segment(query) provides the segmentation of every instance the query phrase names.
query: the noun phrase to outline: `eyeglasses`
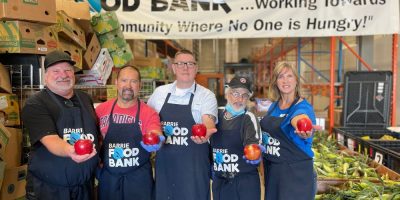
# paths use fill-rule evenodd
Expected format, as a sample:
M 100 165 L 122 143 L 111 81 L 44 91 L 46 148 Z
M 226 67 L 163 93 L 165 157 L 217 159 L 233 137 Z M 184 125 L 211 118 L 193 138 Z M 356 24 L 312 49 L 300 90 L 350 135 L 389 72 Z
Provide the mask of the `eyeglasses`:
M 193 68 L 197 66 L 196 62 L 175 62 L 174 64 L 179 68 L 184 68 L 182 67 L 187 66 L 189 68 Z
M 246 93 L 241 94 L 238 92 L 231 92 L 230 94 L 235 98 L 237 99 L 241 97 L 241 98 L 246 100 L 250 98 L 250 94 Z

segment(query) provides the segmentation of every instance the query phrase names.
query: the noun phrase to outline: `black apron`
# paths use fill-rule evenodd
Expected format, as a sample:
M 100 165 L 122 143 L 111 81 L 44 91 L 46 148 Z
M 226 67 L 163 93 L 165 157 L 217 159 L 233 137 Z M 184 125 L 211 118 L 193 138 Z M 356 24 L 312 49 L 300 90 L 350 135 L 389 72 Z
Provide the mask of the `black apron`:
M 242 199 L 251 200 L 260 200 L 260 180 L 257 168 L 258 165 L 247 164 L 243 158 L 244 147 L 241 135 L 243 128 L 245 113 L 235 118 L 238 123 L 230 130 L 222 130 L 224 119 L 224 112 L 220 110 L 219 115 L 219 122 L 217 126 L 217 132 L 211 137 L 210 141 L 212 149 L 213 159 L 213 166 L 214 174 L 212 186 L 213 200 L 238 200 Z
M 113 116 L 113 111 L 117 100 L 115 100 L 110 113 L 108 130 L 102 145 L 102 153 L 103 167 L 101 170 L 99 180 L 99 200 L 127 200 L 131 199 L 140 200 L 148 200 L 152 199 L 154 183 L 152 176 L 152 171 L 150 161 L 150 153 L 141 147 L 140 142 L 142 139 L 142 133 L 139 126 L 140 102 L 138 100 L 138 108 L 134 123 L 120 124 L 114 123 Z
M 260 122 L 261 127 L 264 132 L 263 135 L 263 142 L 266 147 L 267 152 L 264 156 L 265 184 L 265 200 L 309 200 L 314 199 L 314 185 L 313 160 L 290 140 L 282 130 L 280 126 L 285 117 L 275 117 L 271 116 L 271 112 L 279 105 L 277 101 L 274 106 Z M 293 111 L 293 107 L 297 103 L 298 99 L 296 99 L 289 108 L 287 113 L 290 115 Z
M 70 199 L 82 200 L 93 199 L 93 193 L 94 175 L 96 167 L 98 163 L 98 155 L 85 162 L 81 163 L 76 163 L 70 158 L 57 156 L 49 152 L 46 147 L 43 145 L 32 152 L 28 165 L 29 171 L 27 179 L 27 192 L 30 192 L 28 188 L 33 187 L 35 198 L 42 200 L 51 200 L 55 199 L 60 200 L 72 200 Z M 75 92 L 81 107 L 69 107 L 61 104 L 55 95 L 47 89 L 45 90 L 51 97 L 50 101 L 55 101 L 61 111 L 59 117 L 56 123 L 58 135 L 65 140 L 73 145 L 76 140 L 80 138 L 92 140 L 94 145 L 98 146 L 97 129 L 95 119 L 88 109 L 91 105 L 85 105 L 79 96 L 79 92 Z
M 196 144 L 190 139 L 191 135 L 191 128 L 195 123 L 191 110 L 194 94 L 191 94 L 190 100 L 188 105 L 169 104 L 168 101 L 171 93 L 169 93 L 159 114 L 163 125 L 169 124 L 173 126 L 173 132 L 172 136 L 166 136 L 166 144 L 156 153 L 156 200 L 206 200 L 210 199 L 210 159 L 209 144 Z

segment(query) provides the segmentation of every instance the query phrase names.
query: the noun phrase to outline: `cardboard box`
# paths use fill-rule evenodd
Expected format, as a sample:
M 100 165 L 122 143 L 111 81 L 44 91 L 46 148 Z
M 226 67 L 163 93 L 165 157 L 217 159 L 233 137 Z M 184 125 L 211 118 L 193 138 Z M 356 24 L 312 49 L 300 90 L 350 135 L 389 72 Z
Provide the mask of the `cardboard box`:
M 6 200 L 16 199 L 22 197 L 26 194 L 25 189 L 26 183 L 27 169 L 27 165 L 23 165 L 23 166 L 16 167 L 8 169 L 5 170 L 5 174 L 1 190 L 1 199 Z
M 0 188 L 2 187 L 2 183 L 4 179 L 5 168 L 6 164 L 4 161 L 0 160 Z
M 0 92 L 3 92 L 12 93 L 12 89 L 10 80 L 9 71 L 9 70 L 5 68 L 5 66 L 0 63 Z
M 0 124 L 0 156 L 1 160 L 2 160 L 6 151 L 7 146 L 9 142 L 9 137 L 10 139 L 11 135 L 4 125 L 1 122 Z
M 91 18 L 90 11 L 90 7 L 88 2 L 84 1 L 76 2 L 72 0 L 57 0 L 56 4 L 57 10 L 57 11 L 62 10 L 69 16 L 73 18 L 78 25 L 84 30 L 86 30 L 86 32 L 92 32 L 92 28 L 90 22 Z
M 102 85 L 106 85 L 107 80 L 109 77 L 112 71 L 113 66 L 113 61 L 111 57 L 106 48 L 102 48 L 100 52 L 96 61 L 91 69 L 92 70 L 84 70 L 84 74 L 90 75 L 94 75 L 92 76 L 96 77 L 96 80 L 100 80 Z
M 118 50 L 118 49 L 122 47 L 122 48 L 126 46 L 127 44 L 126 40 L 125 40 L 122 32 L 120 29 L 116 29 L 114 30 L 98 36 L 99 40 L 99 41 L 102 48 L 107 48 L 110 53 Z
M 5 53 L 22 53 L 41 54 L 45 54 L 51 51 L 56 49 L 57 42 L 57 38 L 51 30 L 47 26 L 40 24 L 21 21 L 2 21 L 0 24 L 0 52 Z
M 2 0 L 0 3 L 0 20 L 25 20 L 29 21 L 40 22 L 48 24 L 52 24 L 56 23 L 56 5 L 55 1 L 47 0 Z
M 120 28 L 120 24 L 117 17 L 115 12 L 107 12 L 103 13 L 99 13 L 95 15 L 91 18 L 91 23 L 93 30 L 97 33 L 95 34 L 100 35 L 111 31 Z
M 140 67 L 139 70 L 143 79 L 165 79 L 165 69 L 163 68 L 158 67 L 154 67 L 148 66 L 150 67 Z
M 5 153 L 3 157 L 3 159 L 6 163 L 6 167 L 7 169 L 20 166 L 21 165 L 21 161 L 22 141 L 22 131 L 23 130 L 14 128 L 6 127 L 10 134 L 8 145 L 6 147 Z
M 63 38 L 63 39 L 68 41 L 72 41 L 81 47 L 81 48 L 86 49 L 86 46 L 85 33 L 83 29 L 79 27 L 79 25 L 75 22 L 73 18 L 69 17 L 64 11 L 58 11 L 57 14 L 57 24 L 51 26 L 54 31 L 58 34 L 59 38 Z
M 117 50 L 110 53 L 114 63 L 115 68 L 116 67 L 122 67 L 129 63 L 133 58 L 133 55 L 130 47 L 129 44 L 125 44 L 127 45 L 123 48 L 121 47 L 117 49 Z
M 163 67 L 163 64 L 161 59 L 160 58 L 152 57 L 134 57 L 134 58 L 130 64 L 131 64 L 138 67 Z
M 58 42 L 59 50 L 61 50 L 69 54 L 70 55 L 72 60 L 76 62 L 75 67 L 76 71 L 78 71 L 82 70 L 82 62 L 83 58 L 82 55 L 82 51 L 81 47 L 69 42 L 64 40 L 60 38 Z
M 157 44 L 153 42 L 147 41 L 146 40 L 147 48 L 147 57 L 158 57 L 157 46 Z M 135 56 L 135 53 L 134 54 Z
M 14 94 L 0 93 L 0 119 L 3 118 L 4 120 L 4 125 L 7 126 L 15 126 L 20 125 L 20 117 L 18 99 L 17 95 Z
M 72 0 L 56 0 L 56 10 L 58 11 L 62 10 L 69 16 L 75 19 L 85 20 L 90 21 L 91 19 L 90 12 L 90 8 L 89 3 L 85 1 L 83 2 L 76 2 Z
M 91 74 L 77 74 L 76 77 L 77 82 L 76 85 L 85 86 L 101 86 L 105 85 L 103 83 L 104 81 L 99 79 L 99 78 Z
M 91 34 L 89 38 L 90 38 L 90 41 L 85 52 L 83 57 L 84 57 L 83 69 L 91 69 L 93 66 L 101 50 L 101 47 L 96 35 L 97 34 Z
M 138 57 L 146 57 L 146 41 L 141 39 L 136 39 L 132 40 L 127 40 L 127 42 L 130 46 L 132 51 L 135 58 Z

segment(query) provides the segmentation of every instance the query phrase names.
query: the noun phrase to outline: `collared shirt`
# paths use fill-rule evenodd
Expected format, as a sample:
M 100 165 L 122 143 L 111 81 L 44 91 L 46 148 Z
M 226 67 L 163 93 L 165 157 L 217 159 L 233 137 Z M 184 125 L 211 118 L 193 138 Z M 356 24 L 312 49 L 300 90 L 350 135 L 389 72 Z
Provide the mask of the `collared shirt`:
M 168 103 L 174 104 L 185 105 L 189 105 L 190 97 L 194 92 L 194 96 L 192 104 L 192 114 L 194 119 L 196 123 L 202 123 L 202 118 L 201 120 L 202 115 L 209 114 L 215 116 L 216 120 L 218 118 L 217 101 L 214 93 L 213 93 L 208 89 L 198 84 L 197 85 L 196 91 L 194 91 L 196 82 L 183 94 L 177 95 L 176 92 L 176 80 L 174 83 L 161 86 L 155 89 L 155 90 L 149 99 L 147 103 L 151 107 L 159 113 L 162 107 L 169 92 L 171 94 Z

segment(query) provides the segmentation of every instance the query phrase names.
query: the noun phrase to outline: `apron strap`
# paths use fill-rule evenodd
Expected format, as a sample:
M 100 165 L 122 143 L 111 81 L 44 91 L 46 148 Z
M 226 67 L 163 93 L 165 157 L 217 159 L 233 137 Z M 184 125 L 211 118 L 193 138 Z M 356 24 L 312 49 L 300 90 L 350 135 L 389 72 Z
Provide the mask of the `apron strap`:
M 274 106 L 267 112 L 266 116 L 270 116 L 271 114 L 279 104 L 279 100 L 277 101 L 273 104 Z M 289 114 L 291 110 L 294 106 L 298 102 L 300 98 L 298 96 L 292 103 L 289 108 L 288 112 Z

